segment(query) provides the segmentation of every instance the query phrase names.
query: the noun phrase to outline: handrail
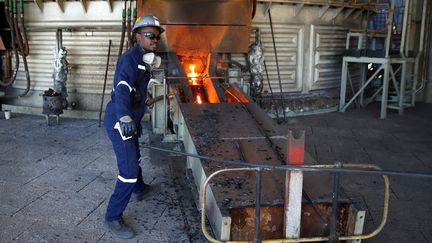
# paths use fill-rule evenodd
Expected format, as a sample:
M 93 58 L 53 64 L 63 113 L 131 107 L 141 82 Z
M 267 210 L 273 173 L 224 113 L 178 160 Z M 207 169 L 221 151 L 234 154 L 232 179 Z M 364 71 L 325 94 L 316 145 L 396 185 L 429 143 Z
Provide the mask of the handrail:
M 201 225 L 204 236 L 211 242 L 217 243 L 221 243 L 225 242 L 230 243 L 248 243 L 251 241 L 221 241 L 217 240 L 210 235 L 207 229 L 206 224 L 206 198 L 207 186 L 210 180 L 215 176 L 219 174 L 224 172 L 245 171 L 249 171 L 272 170 L 271 168 L 260 168 L 257 167 L 253 168 L 242 168 L 222 169 L 215 172 L 208 177 L 204 182 L 201 188 Z M 368 239 L 373 237 L 377 235 L 383 228 L 387 220 L 388 211 L 389 195 L 389 187 L 390 183 L 387 175 L 382 174 L 384 182 L 384 205 L 382 219 L 380 225 L 374 230 L 368 234 L 359 235 L 343 236 L 337 237 L 338 240 L 359 240 Z M 264 240 L 261 242 L 268 243 L 277 243 L 300 242 L 308 242 L 329 241 L 331 237 L 305 237 L 303 238 L 282 239 L 268 240 Z M 382 170 L 379 166 L 371 164 L 344 164 L 343 167 L 350 168 L 356 168 L 372 170 L 378 171 Z M 322 169 L 327 172 L 329 171 L 326 169 L 338 168 L 338 165 L 314 165 L 310 166 L 297 166 L 300 167 Z M 285 170 L 294 170 L 289 168 L 288 168 Z

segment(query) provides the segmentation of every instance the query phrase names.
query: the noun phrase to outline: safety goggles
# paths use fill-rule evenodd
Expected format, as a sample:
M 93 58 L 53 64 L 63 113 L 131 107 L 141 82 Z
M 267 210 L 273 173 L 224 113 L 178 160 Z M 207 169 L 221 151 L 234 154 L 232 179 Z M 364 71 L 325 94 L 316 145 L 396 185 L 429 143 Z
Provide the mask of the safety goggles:
M 160 35 L 157 35 L 151 32 L 141 32 L 140 34 L 150 39 L 151 40 L 160 40 Z

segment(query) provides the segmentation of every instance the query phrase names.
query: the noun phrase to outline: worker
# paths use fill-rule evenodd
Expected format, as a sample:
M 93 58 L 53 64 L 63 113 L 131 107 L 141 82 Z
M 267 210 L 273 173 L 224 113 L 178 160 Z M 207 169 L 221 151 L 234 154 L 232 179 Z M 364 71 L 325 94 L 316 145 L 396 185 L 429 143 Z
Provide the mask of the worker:
M 147 88 L 151 75 L 151 70 L 160 59 L 154 55 L 160 35 L 164 32 L 157 17 L 151 14 L 146 14 L 136 20 L 132 31 L 136 42 L 134 46 L 123 54 L 118 61 L 116 67 L 111 95 L 111 101 L 107 104 L 104 119 L 104 126 L 107 131 L 108 136 L 112 143 L 116 157 L 119 174 L 116 183 L 114 191 L 108 203 L 105 218 L 105 226 L 114 234 L 120 238 L 129 239 L 134 237 L 134 233 L 131 227 L 126 224 L 122 217 L 124 211 L 127 206 L 133 193 L 137 201 L 143 200 L 151 191 L 151 186 L 144 183 L 142 175 L 142 170 L 139 165 L 140 161 L 140 155 L 138 139 L 142 133 L 141 120 L 146 110 L 146 106 L 150 106 L 155 102 L 163 98 L 159 97 L 152 99 L 147 99 Z

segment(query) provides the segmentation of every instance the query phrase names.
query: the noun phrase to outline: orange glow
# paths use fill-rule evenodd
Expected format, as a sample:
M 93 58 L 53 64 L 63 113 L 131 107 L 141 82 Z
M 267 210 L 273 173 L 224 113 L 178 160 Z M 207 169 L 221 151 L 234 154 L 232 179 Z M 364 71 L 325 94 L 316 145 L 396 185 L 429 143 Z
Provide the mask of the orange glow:
M 202 104 L 202 101 L 200 96 L 198 94 L 197 96 L 196 99 L 197 97 L 197 102 L 198 104 Z
M 188 77 L 190 77 L 190 81 L 191 85 L 198 85 L 197 80 L 196 82 L 197 78 L 195 78 L 199 75 L 195 72 L 195 65 L 193 64 L 191 64 L 189 65 L 190 73 L 187 74 Z

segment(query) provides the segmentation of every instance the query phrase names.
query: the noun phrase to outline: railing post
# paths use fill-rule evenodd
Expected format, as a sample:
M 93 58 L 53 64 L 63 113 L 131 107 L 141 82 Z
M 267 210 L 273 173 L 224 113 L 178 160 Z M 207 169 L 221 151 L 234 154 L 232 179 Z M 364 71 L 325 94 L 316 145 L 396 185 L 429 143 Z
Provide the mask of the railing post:
M 335 172 L 333 177 L 334 177 L 333 191 L 332 200 L 332 212 L 330 220 L 330 229 L 329 242 L 334 243 L 339 242 L 338 238 L 337 227 L 338 204 L 339 190 L 340 172 Z M 340 162 L 336 162 L 336 168 L 341 168 L 342 166 Z
M 303 179 L 303 172 L 299 171 L 286 171 L 285 184 L 285 192 L 284 215 L 284 232 L 285 238 L 299 238 L 300 234 L 301 218 L 302 197 Z M 304 130 L 296 131 L 289 130 L 287 144 L 287 154 L 286 165 L 304 165 L 304 154 L 305 134 Z
M 262 242 L 260 238 L 260 213 L 261 193 L 261 179 L 262 169 L 258 168 L 256 171 L 256 190 L 255 209 L 255 233 L 253 243 L 260 243 Z

